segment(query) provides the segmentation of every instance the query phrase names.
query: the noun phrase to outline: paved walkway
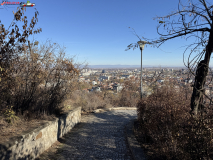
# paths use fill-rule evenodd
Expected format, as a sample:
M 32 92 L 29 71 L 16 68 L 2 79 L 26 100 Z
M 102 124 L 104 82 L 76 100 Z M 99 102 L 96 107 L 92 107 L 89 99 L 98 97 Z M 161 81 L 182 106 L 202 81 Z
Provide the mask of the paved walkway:
M 38 159 L 42 160 L 44 159 L 71 160 L 97 160 L 101 159 L 108 160 L 132 160 L 132 156 L 128 147 L 125 136 L 124 127 L 131 119 L 136 119 L 137 115 L 135 110 L 112 110 L 107 112 L 91 114 L 87 115 L 82 115 L 81 123 L 77 124 L 73 129 L 60 140 L 60 144 L 55 145 L 42 154 Z

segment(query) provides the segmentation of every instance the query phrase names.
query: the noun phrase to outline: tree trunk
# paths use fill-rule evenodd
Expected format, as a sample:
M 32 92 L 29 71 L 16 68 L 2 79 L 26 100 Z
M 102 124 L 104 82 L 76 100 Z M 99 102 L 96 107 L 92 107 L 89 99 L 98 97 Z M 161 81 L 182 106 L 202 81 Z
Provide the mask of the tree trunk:
M 193 91 L 191 99 L 191 108 L 192 114 L 194 114 L 196 116 L 198 112 L 198 108 L 200 108 L 199 105 L 201 103 L 203 95 L 202 93 L 208 71 L 208 67 L 205 67 L 209 65 L 208 64 L 207 65 L 203 59 L 198 65 L 196 73 L 195 80 L 194 84 Z
M 209 65 L 210 57 L 213 50 L 213 26 L 210 33 L 210 34 L 208 43 L 206 47 L 206 51 L 205 55 L 204 60 L 200 61 L 200 63 L 198 65 L 196 73 L 195 80 L 193 88 L 193 91 L 191 99 L 191 113 L 195 116 L 197 116 L 198 110 L 204 107 L 201 107 L 203 99 L 203 93 L 201 92 L 205 91 L 204 88 L 205 83 L 206 81 L 206 77 L 208 73 L 208 69 Z

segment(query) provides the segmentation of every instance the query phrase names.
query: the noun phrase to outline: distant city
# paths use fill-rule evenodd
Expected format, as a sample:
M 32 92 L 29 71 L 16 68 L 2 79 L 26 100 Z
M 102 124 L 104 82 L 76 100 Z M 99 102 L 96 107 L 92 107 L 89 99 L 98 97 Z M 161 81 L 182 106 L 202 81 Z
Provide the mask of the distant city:
M 122 90 L 126 81 L 133 81 L 138 89 L 137 91 L 139 94 L 140 89 L 141 71 L 140 65 L 91 65 L 81 70 L 79 77 L 79 82 L 87 83 L 88 87 L 83 89 L 87 92 L 91 92 L 96 91 L 101 92 L 107 90 L 112 93 L 116 94 Z M 179 67 L 181 66 L 173 67 L 162 67 L 164 66 L 156 67 L 145 65 L 142 67 L 143 93 L 149 95 L 154 92 L 149 86 L 153 83 L 158 88 L 165 85 L 164 82 L 171 82 L 176 84 L 175 87 L 177 90 L 181 86 L 186 87 L 184 88 L 192 89 L 191 85 L 194 83 L 194 77 L 189 75 L 189 70 L 185 67 Z M 205 93 L 211 97 L 213 97 L 213 86 L 211 82 L 211 76 L 213 75 L 213 71 L 209 70 L 205 86 Z
M 121 68 L 139 68 L 142 66 L 140 65 L 88 65 L 87 69 L 88 68 L 92 68 L 90 69 L 94 68 L 105 69 L 111 68 L 110 69 L 114 68 L 112 69 Z M 159 65 L 142 65 L 143 68 L 187 68 L 184 66 L 175 66 L 161 65 L 163 66 Z

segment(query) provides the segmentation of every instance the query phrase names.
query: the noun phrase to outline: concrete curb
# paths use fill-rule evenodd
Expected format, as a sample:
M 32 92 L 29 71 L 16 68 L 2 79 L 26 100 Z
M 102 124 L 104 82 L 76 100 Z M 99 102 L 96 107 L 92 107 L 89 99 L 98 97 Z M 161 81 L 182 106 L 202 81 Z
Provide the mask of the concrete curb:
M 137 110 L 137 108 L 135 107 L 114 107 L 112 108 L 107 109 L 109 110 Z
M 125 127 L 126 136 L 129 148 L 132 154 L 134 160 L 145 160 L 147 159 L 145 155 L 143 150 L 135 137 L 133 129 L 134 125 L 134 121 L 136 120 L 131 120 Z
M 102 109 L 97 109 L 91 112 L 92 113 L 99 113 L 107 111 L 120 110 L 137 110 L 137 108 L 135 107 L 116 107 L 116 108 Z

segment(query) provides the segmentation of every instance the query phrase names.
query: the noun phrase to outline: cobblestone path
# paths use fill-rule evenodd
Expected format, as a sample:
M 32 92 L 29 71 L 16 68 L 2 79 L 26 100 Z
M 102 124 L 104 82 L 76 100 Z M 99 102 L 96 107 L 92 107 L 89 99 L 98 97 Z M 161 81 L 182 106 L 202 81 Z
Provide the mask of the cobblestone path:
M 109 111 L 105 112 L 86 115 L 82 115 L 81 123 L 78 124 L 68 133 L 60 140 L 61 144 L 52 147 L 42 154 L 38 159 L 41 160 L 46 159 L 46 160 L 50 159 L 65 160 L 97 160 L 101 159 L 108 160 L 132 160 L 132 157 L 126 141 L 124 128 L 125 124 L 129 122 L 129 120 L 137 118 L 136 110 L 115 110 L 113 111 Z M 54 147 L 56 152 L 53 154 Z

